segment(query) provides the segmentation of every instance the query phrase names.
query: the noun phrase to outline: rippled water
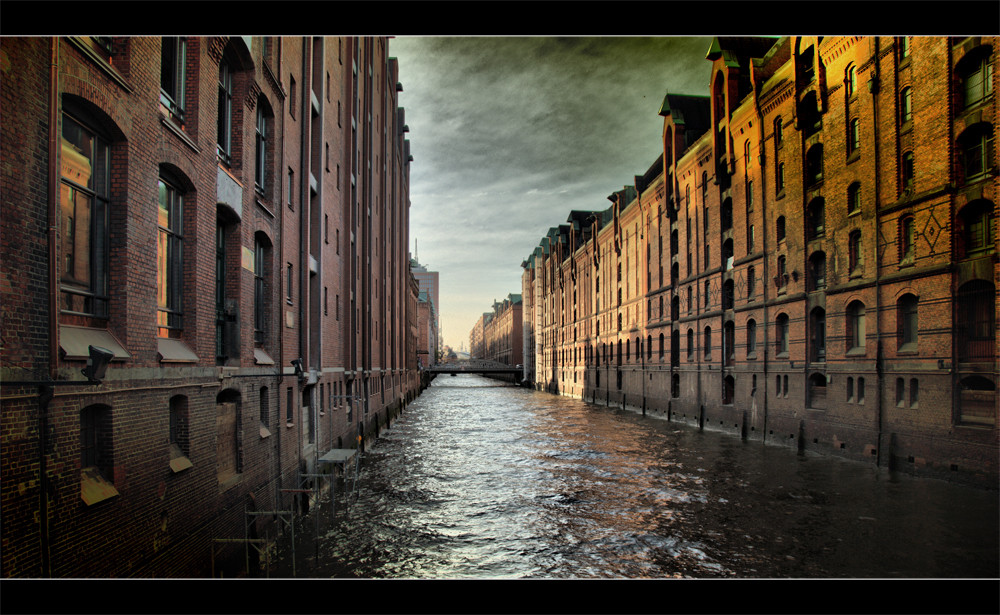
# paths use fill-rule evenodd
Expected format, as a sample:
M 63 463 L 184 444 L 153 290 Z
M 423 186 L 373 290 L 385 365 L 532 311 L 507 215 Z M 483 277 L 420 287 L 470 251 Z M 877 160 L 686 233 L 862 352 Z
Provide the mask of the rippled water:
M 477 376 L 439 377 L 364 454 L 355 496 L 346 502 L 345 484 L 338 487 L 337 519 L 331 524 L 327 495 L 319 511 L 319 543 L 312 517 L 298 524 L 295 574 L 300 577 L 338 577 L 447 579 L 500 578 L 843 577 L 908 577 L 994 578 L 998 576 L 998 492 L 877 471 L 867 464 L 810 455 L 682 426 L 664 420 L 510 386 Z M 292 576 L 290 549 L 286 541 L 274 576 Z

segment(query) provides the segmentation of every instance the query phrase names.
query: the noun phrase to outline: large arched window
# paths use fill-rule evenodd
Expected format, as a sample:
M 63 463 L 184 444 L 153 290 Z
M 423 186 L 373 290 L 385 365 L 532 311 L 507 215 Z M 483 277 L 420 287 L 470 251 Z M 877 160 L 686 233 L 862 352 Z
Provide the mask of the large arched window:
M 995 165 L 994 144 L 994 131 L 991 124 L 984 122 L 980 122 L 966 129 L 958 139 L 965 180 L 969 182 L 984 178 Z
M 964 245 L 964 257 L 977 256 L 992 252 L 994 248 L 994 234 L 993 225 L 995 224 L 993 204 L 986 200 L 977 200 L 963 207 L 959 214 L 959 220 L 961 224 L 961 240 Z
M 992 47 L 984 45 L 968 53 L 957 65 L 956 72 L 960 81 L 961 107 L 966 108 L 975 105 L 988 98 L 993 91 L 993 74 Z
M 60 306 L 63 312 L 103 318 L 109 317 L 110 225 L 111 193 L 111 149 L 108 137 L 98 130 L 95 123 L 87 122 L 67 113 L 62 121 L 60 205 L 61 220 L 60 237 L 61 259 L 60 284 Z

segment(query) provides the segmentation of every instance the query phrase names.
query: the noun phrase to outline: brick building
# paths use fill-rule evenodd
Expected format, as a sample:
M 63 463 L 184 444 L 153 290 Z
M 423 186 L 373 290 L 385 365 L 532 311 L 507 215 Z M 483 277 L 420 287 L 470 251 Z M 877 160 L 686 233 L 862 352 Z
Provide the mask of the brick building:
M 317 462 L 329 450 L 355 447 L 359 432 L 369 438 L 420 389 L 415 350 L 416 286 L 408 268 L 409 146 L 398 101 L 399 75 L 384 38 L 118 37 L 6 38 L 0 39 L 2 129 L 2 426 L 2 575 L 8 577 L 231 576 L 245 572 L 246 545 L 214 541 L 277 534 L 273 516 L 250 516 L 245 512 L 296 510 L 303 499 L 284 490 L 317 486 L 301 475 L 325 470 Z M 81 376 L 91 345 L 110 350 L 113 358 L 101 384 L 89 385 Z
M 494 302 L 492 311 L 483 314 L 470 333 L 470 357 L 501 363 L 512 366 L 519 365 L 523 359 L 522 298 L 520 294 L 510 294 L 502 301 Z
M 877 465 L 994 482 L 998 473 L 996 294 L 997 105 L 995 93 L 996 37 L 784 37 L 716 39 L 707 54 L 711 86 L 705 96 L 667 95 L 662 103 L 663 151 L 633 183 L 610 195 L 611 207 L 571 213 L 566 224 L 552 228 L 524 264 L 523 290 L 536 344 L 524 348 L 535 364 L 537 388 L 636 409 L 747 438 L 871 461 Z

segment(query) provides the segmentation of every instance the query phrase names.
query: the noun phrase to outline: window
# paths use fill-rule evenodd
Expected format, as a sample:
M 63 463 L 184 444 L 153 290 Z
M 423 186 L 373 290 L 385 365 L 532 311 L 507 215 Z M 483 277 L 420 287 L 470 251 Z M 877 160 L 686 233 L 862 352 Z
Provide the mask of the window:
M 860 274 L 861 268 L 863 264 L 863 258 L 861 238 L 861 233 L 858 229 L 849 233 L 848 246 L 848 256 L 849 274 Z
M 959 358 L 966 361 L 994 360 L 996 350 L 995 339 L 996 315 L 995 296 L 995 287 L 991 282 L 984 280 L 973 280 L 964 284 L 959 288 L 955 299 L 956 325 L 956 335 L 962 342 L 959 346 Z
M 777 287 L 784 287 L 787 283 L 787 277 L 786 255 L 779 255 L 777 259 L 776 274 Z
M 748 139 L 744 144 L 744 165 L 745 173 L 748 173 L 750 168 L 751 150 L 751 144 Z
M 777 165 L 776 178 L 776 193 L 779 197 L 784 192 L 785 186 L 785 174 L 784 163 L 780 163 Z
M 734 264 L 734 245 L 732 239 L 727 239 L 723 245 L 723 252 L 722 256 L 723 260 L 723 268 L 727 271 L 732 269 Z
M 704 358 L 707 360 L 711 359 L 712 341 L 711 336 L 712 334 L 711 327 L 705 327 L 704 332 Z
M 757 339 L 756 324 L 755 320 L 751 319 L 747 321 L 746 332 L 746 338 L 747 344 L 746 346 L 747 358 L 753 358 L 756 354 L 756 349 Z
M 912 408 L 916 408 L 918 404 L 918 380 L 915 378 L 911 378 L 909 383 L 910 385 L 910 395 L 909 406 Z
M 290 75 L 289 92 L 289 114 L 294 121 L 296 114 L 297 88 L 294 76 Z
M 785 314 L 780 314 L 776 319 L 776 352 L 780 355 L 785 355 L 786 357 L 789 350 L 789 317 Z
M 807 210 L 809 239 L 815 239 L 825 234 L 825 201 L 821 198 L 817 198 L 810 202 Z
M 860 122 L 858 118 L 853 118 L 850 123 L 848 142 L 848 155 L 857 153 L 860 148 Z
M 711 284 L 709 280 L 704 281 L 703 306 L 703 307 L 707 309 L 709 305 L 711 292 Z
M 747 211 L 752 213 L 754 205 L 754 188 L 753 181 L 747 181 L 746 192 Z M 729 226 L 728 228 L 732 226 L 732 223 L 730 219 Z M 731 205 L 730 210 L 731 212 Z
M 694 334 L 693 329 L 689 328 L 687 334 L 687 354 L 689 360 L 693 360 L 695 352 L 694 345 Z
M 660 360 L 664 359 L 665 349 L 665 338 L 663 333 L 659 333 L 659 348 L 658 355 Z
M 186 68 L 186 39 L 181 37 L 162 37 L 161 42 L 161 83 L 160 102 L 167 115 L 181 123 L 184 121 Z
M 780 148 L 783 143 L 783 133 L 782 118 L 778 116 L 774 121 L 774 139 L 776 148 Z
M 175 472 L 179 472 L 192 466 L 189 458 L 189 425 L 188 400 L 186 396 L 178 395 L 170 398 L 169 403 L 169 437 L 170 467 Z
M 80 430 L 79 435 L 81 479 L 81 498 L 88 506 L 108 498 L 119 495 L 113 485 L 114 475 L 113 440 L 111 408 L 107 406 L 98 404 L 83 408 L 80 413 Z
M 104 318 L 109 316 L 110 172 L 111 155 L 109 144 L 105 139 L 68 115 L 64 115 L 62 134 L 60 203 L 62 228 L 60 233 L 62 260 L 60 294 L 61 309 L 66 312 Z
M 854 377 L 848 377 L 846 383 L 846 402 L 854 402 Z
M 818 307 L 813 309 L 810 314 L 811 350 L 811 357 L 813 361 L 825 362 L 826 354 L 826 349 L 825 345 L 826 339 L 826 332 L 825 311 Z
M 854 301 L 848 305 L 846 314 L 847 318 L 847 345 L 848 351 L 858 351 L 863 352 L 865 349 L 865 305 L 859 301 Z
M 895 385 L 895 401 L 897 407 L 902 407 L 904 403 L 905 397 L 905 382 L 903 378 L 896 378 Z
M 227 165 L 231 162 L 232 101 L 233 89 L 233 72 L 228 60 L 224 58 L 220 63 L 219 69 L 218 92 L 217 137 L 217 152 L 220 159 Z
M 987 46 L 983 46 L 967 54 L 959 63 L 956 69 L 960 83 L 961 102 L 964 109 L 977 104 L 992 94 L 993 90 L 993 66 L 991 48 Z
M 903 188 L 910 191 L 913 187 L 915 175 L 915 166 L 913 152 L 906 152 L 902 155 L 901 172 L 901 177 Z
M 747 253 L 752 254 L 755 248 L 755 228 L 753 224 L 747 225 Z
M 861 208 L 861 185 L 858 181 L 850 185 L 848 189 L 847 201 L 848 207 L 848 214 L 860 212 Z
M 785 216 L 779 216 L 776 221 L 776 237 L 777 241 L 781 242 L 785 239 L 786 231 Z
M 966 181 L 973 181 L 985 178 L 988 172 L 994 165 L 994 141 L 992 125 L 984 122 L 976 124 L 963 132 L 958 140 L 964 169 L 964 177 Z
M 290 425 L 294 423 L 294 390 L 291 386 L 287 388 L 286 403 L 286 424 Z
M 823 180 L 823 150 L 822 146 L 817 144 L 811 147 L 808 151 L 806 157 L 806 179 L 807 185 L 813 185 Z
M 731 229 L 733 225 L 732 204 L 732 200 L 728 198 L 722 203 L 721 214 L 721 218 L 722 230 L 725 231 Z M 752 189 L 752 181 L 748 185 L 748 190 Z
M 259 192 L 264 193 L 268 187 L 267 182 L 267 173 L 269 154 L 269 129 L 272 122 L 270 110 L 264 99 L 260 98 L 257 105 L 256 130 L 255 155 L 255 187 Z
M 992 250 L 994 241 L 993 227 L 994 223 L 993 206 L 989 201 L 979 200 L 965 206 L 959 214 L 963 228 L 962 236 L 966 257 Z
M 294 286 L 293 265 L 290 263 L 286 263 L 286 302 L 290 305 L 293 301 L 293 290 Z
M 755 294 L 756 277 L 755 276 L 755 268 L 751 265 L 747 270 L 746 278 L 747 286 L 747 297 L 753 297 Z
M 900 221 L 899 227 L 900 259 L 900 263 L 913 263 L 915 255 L 915 220 L 913 216 L 904 216 Z
M 857 91 L 857 71 L 856 66 L 852 64 L 852 65 L 848 67 L 845 80 L 845 85 L 848 97 L 853 97 Z
M 826 270 L 825 252 L 819 251 L 811 255 L 809 261 L 809 274 L 808 285 L 810 291 L 816 291 L 826 289 L 826 280 L 825 276 Z
M 268 387 L 261 387 L 259 394 L 259 417 L 261 426 L 266 428 L 270 423 L 270 400 Z
M 722 306 L 724 310 L 730 310 L 734 308 L 734 285 L 733 280 L 729 279 L 724 282 L 723 287 Z
M 859 404 L 863 404 L 865 399 L 865 381 L 863 377 L 859 377 L 857 380 L 857 401 Z
M 900 93 L 900 121 L 902 125 L 912 121 L 912 89 L 909 87 L 904 87 Z
M 257 233 L 254 242 L 254 339 L 256 344 L 263 344 L 268 325 L 267 314 L 268 310 L 267 301 L 269 294 L 266 287 L 270 265 L 271 243 L 263 233 Z
M 157 317 L 158 333 L 160 337 L 170 337 L 173 331 L 175 336 L 182 327 L 183 261 L 183 196 L 176 186 L 161 177 L 158 183 L 158 232 L 157 255 Z
M 704 203 L 707 200 L 708 194 L 708 182 L 707 171 L 703 171 L 701 181 L 702 195 L 702 199 Z
M 899 52 L 899 56 L 901 60 L 908 58 L 910 55 L 910 37 L 906 36 L 898 37 Z

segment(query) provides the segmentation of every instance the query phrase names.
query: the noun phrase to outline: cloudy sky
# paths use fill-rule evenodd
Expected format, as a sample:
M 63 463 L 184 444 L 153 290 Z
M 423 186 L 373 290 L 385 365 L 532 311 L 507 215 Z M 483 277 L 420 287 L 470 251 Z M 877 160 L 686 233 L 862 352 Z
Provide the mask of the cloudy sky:
M 565 222 L 571 210 L 604 210 L 611 204 L 606 198 L 646 171 L 661 151 L 662 118 L 657 114 L 665 94 L 708 94 L 710 38 L 664 37 L 589 38 L 401 37 L 390 39 L 389 52 L 399 60 L 401 95 L 412 153 L 410 251 L 430 270 L 440 272 L 440 312 L 444 344 L 468 350 L 469 333 L 481 314 L 491 310 L 492 302 L 521 291 L 521 265 L 549 228 Z

